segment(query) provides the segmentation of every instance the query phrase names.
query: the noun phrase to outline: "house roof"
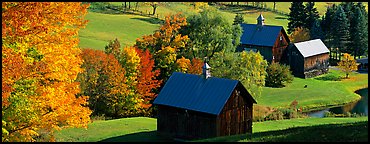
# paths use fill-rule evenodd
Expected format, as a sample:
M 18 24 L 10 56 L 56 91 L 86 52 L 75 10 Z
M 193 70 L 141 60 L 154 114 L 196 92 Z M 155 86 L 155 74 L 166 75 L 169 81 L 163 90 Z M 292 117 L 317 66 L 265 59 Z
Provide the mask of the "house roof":
M 279 33 L 283 28 L 282 26 L 278 26 L 266 25 L 260 26 L 256 24 L 246 24 L 242 23 L 241 26 L 243 30 L 243 33 L 241 37 L 241 44 L 253 45 L 264 46 L 273 46 L 278 37 Z
M 303 56 L 304 58 L 324 53 L 329 53 L 329 50 L 325 45 L 320 39 L 313 39 L 315 40 L 311 40 L 302 42 L 294 43 L 295 46 Z
M 181 108 L 190 110 L 212 114 L 217 115 L 221 112 L 225 104 L 231 95 L 235 88 L 240 82 L 238 80 L 234 80 L 212 77 L 205 79 L 200 75 L 187 74 L 178 72 L 174 72 L 170 77 L 156 98 L 153 103 L 157 105 L 163 105 Z M 256 103 L 254 99 L 251 98 L 254 103 Z
M 360 59 L 358 59 L 356 61 L 357 63 L 361 63 L 366 64 L 368 63 L 368 57 Z

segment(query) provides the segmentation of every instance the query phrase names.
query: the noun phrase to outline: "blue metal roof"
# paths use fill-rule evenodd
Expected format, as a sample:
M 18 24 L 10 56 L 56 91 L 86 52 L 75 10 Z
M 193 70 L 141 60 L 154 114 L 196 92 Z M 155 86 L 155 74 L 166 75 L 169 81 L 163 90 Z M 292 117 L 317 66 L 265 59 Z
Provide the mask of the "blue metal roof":
M 273 46 L 278 37 L 279 33 L 283 28 L 282 26 L 277 26 L 267 25 L 259 26 L 255 24 L 246 24 L 242 23 L 241 26 L 243 30 L 243 33 L 241 37 L 241 44 L 255 45 L 262 46 Z
M 212 77 L 206 79 L 199 75 L 187 74 L 178 72 L 174 72 L 164 86 L 156 98 L 153 103 L 159 105 L 163 105 L 181 108 L 196 111 L 212 114 L 218 115 L 222 110 L 225 104 L 239 82 L 240 81 L 227 79 Z

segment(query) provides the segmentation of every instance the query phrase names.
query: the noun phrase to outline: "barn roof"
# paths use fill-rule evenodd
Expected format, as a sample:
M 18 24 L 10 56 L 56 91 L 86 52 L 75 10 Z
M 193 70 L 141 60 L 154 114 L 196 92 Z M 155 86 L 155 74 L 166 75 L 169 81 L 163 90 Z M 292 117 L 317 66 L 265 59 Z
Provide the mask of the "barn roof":
M 324 53 L 328 53 L 329 51 L 329 50 L 325 45 L 320 39 L 313 39 L 315 40 L 303 41 L 305 42 L 294 43 L 295 46 L 305 58 L 308 57 Z
M 174 72 L 170 77 L 156 98 L 153 103 L 159 105 L 163 105 L 181 108 L 196 111 L 217 115 L 219 114 L 235 88 L 240 81 L 213 77 L 205 79 L 200 75 L 186 74 L 184 73 Z M 252 98 L 253 102 L 256 103 L 254 99 Z
M 262 26 L 254 24 L 246 24 L 242 23 L 241 26 L 243 30 L 243 33 L 241 37 L 241 44 L 253 45 L 262 46 L 273 46 L 278 37 L 279 33 L 283 28 L 282 26 L 264 25 Z

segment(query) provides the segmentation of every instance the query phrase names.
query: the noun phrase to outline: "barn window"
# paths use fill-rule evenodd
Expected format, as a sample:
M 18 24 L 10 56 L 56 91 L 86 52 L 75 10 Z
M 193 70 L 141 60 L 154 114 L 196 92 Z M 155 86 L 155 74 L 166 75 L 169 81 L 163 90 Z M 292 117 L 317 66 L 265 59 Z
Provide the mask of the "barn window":
M 282 41 L 282 36 L 280 36 L 280 41 Z

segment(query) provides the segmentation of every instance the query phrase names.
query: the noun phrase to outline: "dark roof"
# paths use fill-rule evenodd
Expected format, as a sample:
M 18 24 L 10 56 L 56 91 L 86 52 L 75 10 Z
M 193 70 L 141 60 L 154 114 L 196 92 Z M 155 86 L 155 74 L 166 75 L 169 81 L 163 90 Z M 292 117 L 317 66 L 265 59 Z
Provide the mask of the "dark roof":
M 241 37 L 241 44 L 253 45 L 262 46 L 273 46 L 278 37 L 279 33 L 283 28 L 282 26 L 277 26 L 267 25 L 259 26 L 255 24 L 246 24 L 242 23 L 241 26 L 243 30 L 243 33 Z
M 356 61 L 357 63 L 361 63 L 366 64 L 368 63 L 368 57 L 360 59 L 358 59 Z
M 163 105 L 186 109 L 201 112 L 217 115 L 221 112 L 225 104 L 231 95 L 235 88 L 240 82 L 238 80 L 234 80 L 212 77 L 205 79 L 200 75 L 186 74 L 184 73 L 174 72 L 164 86 L 156 98 L 153 103 L 157 105 Z M 254 103 L 256 103 L 254 99 L 251 98 Z
M 294 44 L 302 55 L 304 56 L 302 57 L 308 57 L 324 53 L 329 53 L 329 50 L 321 40 L 322 39 L 313 39 L 315 40 L 311 40 L 302 42 L 294 43 Z

